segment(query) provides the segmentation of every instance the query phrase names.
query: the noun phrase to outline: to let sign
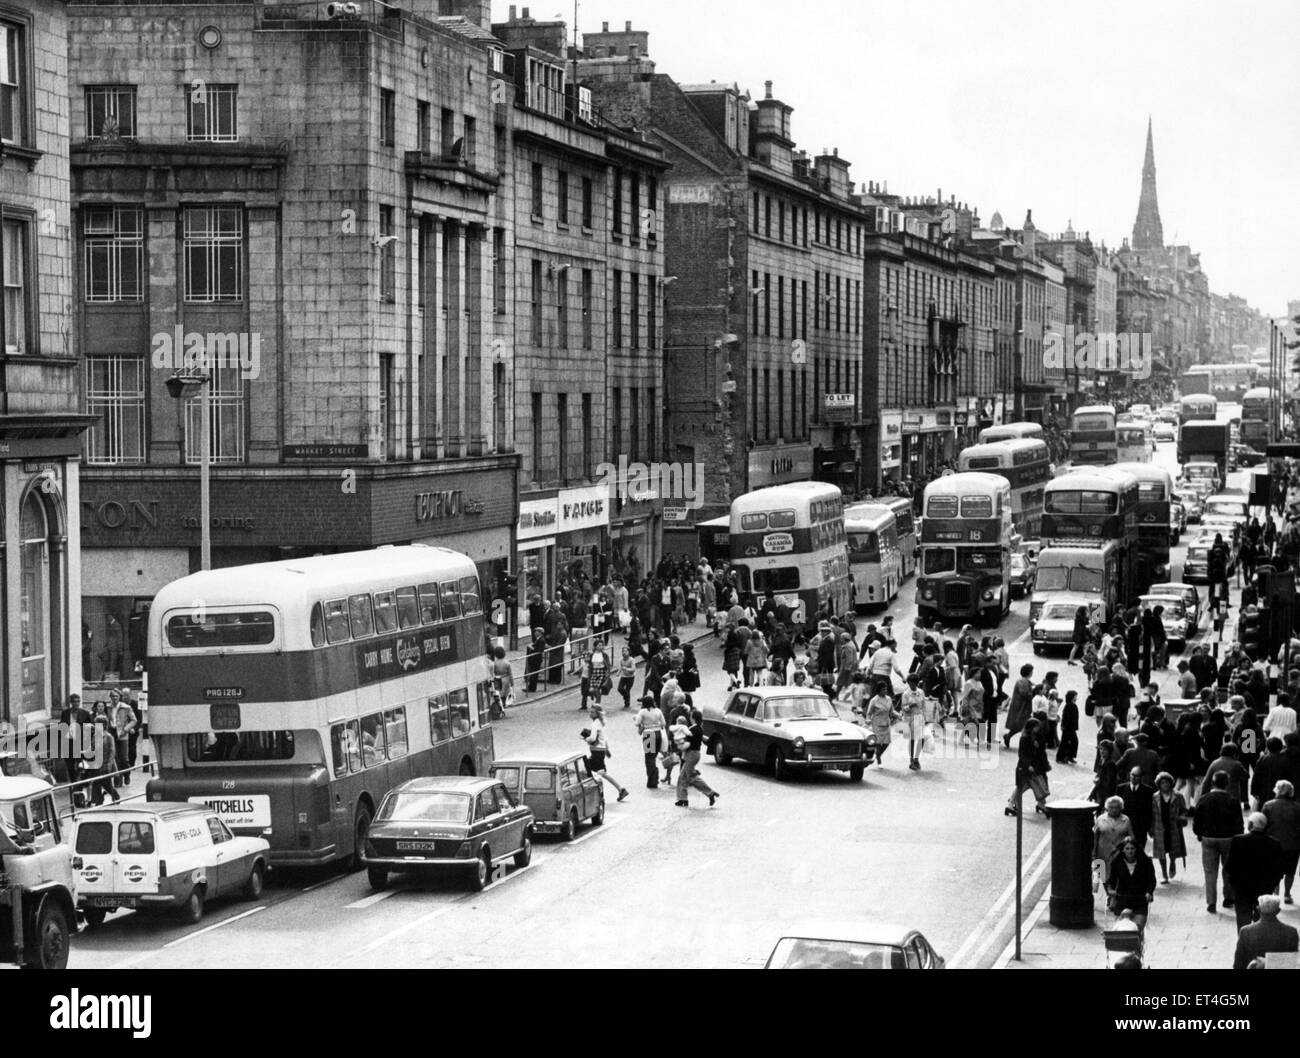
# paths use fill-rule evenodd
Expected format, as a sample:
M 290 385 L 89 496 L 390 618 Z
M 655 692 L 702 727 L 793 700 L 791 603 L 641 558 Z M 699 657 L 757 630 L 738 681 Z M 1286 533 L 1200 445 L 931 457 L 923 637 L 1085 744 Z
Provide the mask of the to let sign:
M 856 409 L 856 395 L 852 393 L 827 393 L 824 400 L 824 414 L 827 421 L 836 422 L 852 421 L 855 417 Z

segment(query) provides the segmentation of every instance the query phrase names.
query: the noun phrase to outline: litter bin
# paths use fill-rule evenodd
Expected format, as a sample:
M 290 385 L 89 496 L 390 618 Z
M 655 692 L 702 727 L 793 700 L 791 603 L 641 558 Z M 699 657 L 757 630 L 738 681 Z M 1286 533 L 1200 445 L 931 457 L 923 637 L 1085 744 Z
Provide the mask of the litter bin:
M 1049 904 L 1049 919 L 1052 925 L 1067 929 L 1087 928 L 1094 925 L 1094 897 L 1092 887 L 1092 833 L 1098 807 L 1094 802 L 1083 800 L 1054 801 L 1047 806 L 1051 824 L 1051 894 Z

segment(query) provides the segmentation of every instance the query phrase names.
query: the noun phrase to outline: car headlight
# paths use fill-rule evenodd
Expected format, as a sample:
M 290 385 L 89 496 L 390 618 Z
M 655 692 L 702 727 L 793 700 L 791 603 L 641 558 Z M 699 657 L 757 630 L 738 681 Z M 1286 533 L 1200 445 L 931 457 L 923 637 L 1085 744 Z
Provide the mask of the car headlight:
M 995 593 L 991 590 L 986 590 L 983 594 L 984 601 L 993 601 Z
M 1042 629 L 1035 629 L 1033 633 L 1033 638 L 1038 639 L 1046 639 L 1046 631 Z
M 801 737 L 797 737 L 793 743 L 793 749 L 796 754 L 802 754 L 805 749 L 805 740 Z
M 935 589 L 931 586 L 926 585 L 922 590 L 922 596 L 924 599 L 931 600 L 935 598 Z

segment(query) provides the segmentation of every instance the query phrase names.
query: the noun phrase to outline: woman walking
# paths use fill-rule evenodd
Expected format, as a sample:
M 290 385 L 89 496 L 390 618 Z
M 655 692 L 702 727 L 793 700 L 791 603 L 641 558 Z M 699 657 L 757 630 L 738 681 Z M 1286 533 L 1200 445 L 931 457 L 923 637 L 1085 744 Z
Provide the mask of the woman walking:
M 1030 719 L 1033 694 L 1033 686 L 1031 679 L 1033 672 L 1033 664 L 1024 664 L 1020 670 L 1020 676 L 1013 689 L 1006 719 L 1006 724 L 1003 737 L 1004 747 L 1010 749 L 1010 738 L 1024 729 Z
M 1283 851 L 1284 887 L 1284 903 L 1293 904 L 1292 888 L 1300 858 L 1300 804 L 1295 799 L 1295 790 L 1292 781 L 1281 779 L 1274 784 L 1274 798 L 1265 803 L 1262 810 L 1268 822 L 1266 833 L 1278 841 Z
M 1106 888 L 1109 895 L 1108 906 L 1117 917 L 1128 910 L 1140 932 L 1144 930 L 1156 886 L 1155 872 L 1151 859 L 1138 847 L 1137 840 L 1130 835 L 1122 839 L 1119 849 L 1111 859 Z
M 619 665 L 617 690 L 624 702 L 624 709 L 630 709 L 630 698 L 635 678 L 635 660 L 629 648 L 625 645 L 622 649 Z
M 973 730 L 975 737 L 975 743 L 979 742 L 979 725 L 986 719 L 985 691 L 981 673 L 972 665 L 968 670 L 958 698 L 957 715 L 961 727 L 963 743 L 968 743 L 970 734 Z
M 1027 787 L 1035 797 L 1035 812 L 1046 815 L 1046 798 L 1050 792 L 1046 776 L 1051 767 L 1047 760 L 1045 747 L 1038 733 L 1039 721 L 1029 717 L 1020 730 L 1021 736 L 1018 746 L 1018 756 L 1015 774 L 1016 785 L 1004 813 L 1007 817 L 1019 814 L 1023 792 Z
M 768 665 L 768 651 L 766 642 L 761 630 L 753 629 L 745 648 L 745 686 L 758 686 L 763 682 L 762 676 Z
M 1067 661 L 1068 666 L 1077 664 L 1089 637 L 1089 623 L 1087 606 L 1079 606 L 1075 611 L 1072 637 L 1073 645 Z
M 1152 797 L 1153 856 L 1160 866 L 1163 883 L 1167 884 L 1177 873 L 1177 860 L 1181 857 L 1185 861 L 1187 853 L 1183 829 L 1188 821 L 1188 809 L 1183 796 L 1175 791 L 1175 779 L 1168 771 L 1161 771 L 1156 778 L 1156 792 Z
M 641 707 L 635 717 L 636 729 L 642 740 L 648 789 L 657 789 L 659 782 L 658 757 L 665 749 L 665 736 L 666 720 L 653 695 L 646 695 L 642 700 Z
M 592 704 L 589 709 L 589 726 L 581 731 L 581 737 L 588 743 L 587 770 L 592 776 L 603 780 L 616 788 L 620 792 L 617 799 L 620 803 L 629 796 L 629 791 L 616 779 L 606 771 L 606 760 L 611 755 L 605 734 L 604 709 L 598 704 Z
M 894 709 L 892 697 L 883 686 L 878 685 L 877 689 L 868 702 L 864 712 L 864 718 L 868 727 L 875 736 L 876 763 L 883 767 L 883 757 L 890 743 L 892 722 L 900 717 Z
M 1123 840 L 1133 838 L 1133 832 L 1131 822 L 1123 812 L 1123 799 L 1117 796 L 1110 796 L 1105 799 L 1104 812 L 1096 820 L 1093 830 L 1092 859 L 1102 861 L 1107 867 Z
M 923 745 L 926 731 L 926 699 L 924 693 L 920 690 L 918 676 L 913 673 L 906 677 L 907 687 L 902 693 L 900 707 L 902 717 L 907 726 L 909 739 L 910 770 L 920 770 L 919 754 Z

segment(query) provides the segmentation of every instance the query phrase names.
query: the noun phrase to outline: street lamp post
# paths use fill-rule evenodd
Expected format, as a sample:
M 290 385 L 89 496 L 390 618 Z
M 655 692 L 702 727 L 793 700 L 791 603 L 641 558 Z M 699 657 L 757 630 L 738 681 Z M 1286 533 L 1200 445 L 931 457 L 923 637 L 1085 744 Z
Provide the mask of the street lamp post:
M 210 374 L 182 374 L 178 373 L 167 380 L 168 393 L 175 399 L 184 399 L 194 396 L 197 391 L 200 398 L 200 494 L 201 570 L 211 570 L 210 466 L 211 462 L 210 442 L 211 413 Z

